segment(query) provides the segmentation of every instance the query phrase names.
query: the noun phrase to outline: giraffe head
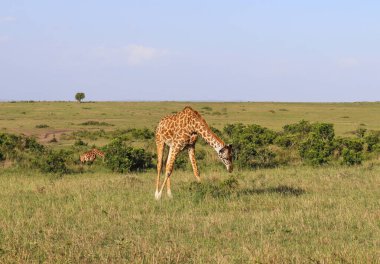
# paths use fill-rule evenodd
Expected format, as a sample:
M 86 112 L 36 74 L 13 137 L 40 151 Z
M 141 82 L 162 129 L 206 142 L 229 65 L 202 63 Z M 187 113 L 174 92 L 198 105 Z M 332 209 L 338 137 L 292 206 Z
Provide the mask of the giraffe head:
M 232 145 L 228 144 L 229 145 L 225 145 L 222 149 L 219 150 L 218 155 L 221 160 L 226 167 L 226 170 L 227 168 L 228 172 L 232 172 L 233 168 L 232 159 Z

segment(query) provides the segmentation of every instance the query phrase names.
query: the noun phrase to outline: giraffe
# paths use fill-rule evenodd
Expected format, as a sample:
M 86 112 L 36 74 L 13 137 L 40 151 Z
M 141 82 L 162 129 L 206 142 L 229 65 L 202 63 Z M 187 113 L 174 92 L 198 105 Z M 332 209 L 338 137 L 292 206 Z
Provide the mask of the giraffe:
M 91 150 L 86 152 L 81 155 L 80 154 L 80 159 L 81 163 L 92 162 L 96 159 L 96 156 L 99 156 L 103 158 L 103 162 L 104 161 L 105 153 L 95 148 Z
M 218 136 L 214 134 L 201 115 L 190 107 L 186 106 L 183 110 L 173 115 L 167 116 L 161 119 L 156 129 L 155 138 L 157 149 L 157 176 L 155 196 L 156 200 L 160 200 L 165 183 L 167 187 L 167 194 L 169 198 L 172 198 L 170 179 L 173 169 L 174 162 L 178 153 L 187 147 L 188 153 L 192 166 L 195 178 L 199 183 L 200 179 L 195 157 L 195 144 L 199 135 L 212 147 L 214 148 L 223 164 L 224 164 L 228 172 L 232 172 L 233 168 L 232 159 L 232 145 L 226 145 Z M 163 151 L 166 143 L 170 147 L 165 170 L 165 179 L 160 189 L 160 176 L 162 167 Z
M 92 148 L 92 152 L 96 155 L 100 157 L 102 157 L 103 163 L 105 158 L 105 153 L 101 151 L 98 149 L 94 148 L 93 150 Z
M 96 154 L 91 150 L 86 152 L 81 155 L 80 156 L 80 160 L 82 164 L 88 162 L 93 162 L 96 158 Z

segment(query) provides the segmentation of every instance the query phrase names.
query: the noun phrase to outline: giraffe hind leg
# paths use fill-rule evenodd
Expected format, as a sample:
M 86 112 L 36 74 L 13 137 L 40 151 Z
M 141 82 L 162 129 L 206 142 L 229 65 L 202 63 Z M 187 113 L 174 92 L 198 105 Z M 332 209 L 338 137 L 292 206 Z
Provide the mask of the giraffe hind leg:
M 157 175 L 156 184 L 155 199 L 158 200 L 160 199 L 161 195 L 159 192 L 160 180 L 160 175 L 162 170 L 162 166 L 164 147 L 164 142 L 158 142 L 156 143 L 157 147 Z
M 169 176 L 167 179 L 166 185 L 167 187 L 167 194 L 170 199 L 173 198 L 171 190 L 171 182 L 170 182 L 171 180 Z

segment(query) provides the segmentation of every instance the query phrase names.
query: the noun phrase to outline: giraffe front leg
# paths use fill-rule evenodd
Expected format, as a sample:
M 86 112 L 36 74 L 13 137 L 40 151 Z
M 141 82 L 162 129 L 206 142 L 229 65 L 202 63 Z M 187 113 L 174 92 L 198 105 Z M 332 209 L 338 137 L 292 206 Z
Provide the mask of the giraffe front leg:
M 166 183 L 167 189 L 167 193 L 170 199 L 171 198 L 172 198 L 171 188 L 170 181 L 170 177 L 172 173 L 175 159 L 177 155 L 179 152 L 180 148 L 176 148 L 170 147 L 168 158 L 166 166 L 165 178 L 160 190 L 158 194 L 160 198 Z
M 193 170 L 194 176 L 195 176 L 197 181 L 200 182 L 201 180 L 199 174 L 199 169 L 198 171 L 195 155 L 195 146 L 193 145 L 188 148 L 189 159 L 190 159 Z
M 156 143 L 157 147 L 157 175 L 156 184 L 155 199 L 158 200 L 160 199 L 161 195 L 159 192 L 160 178 L 160 176 L 162 168 L 162 163 L 164 147 L 164 142 L 158 142 Z

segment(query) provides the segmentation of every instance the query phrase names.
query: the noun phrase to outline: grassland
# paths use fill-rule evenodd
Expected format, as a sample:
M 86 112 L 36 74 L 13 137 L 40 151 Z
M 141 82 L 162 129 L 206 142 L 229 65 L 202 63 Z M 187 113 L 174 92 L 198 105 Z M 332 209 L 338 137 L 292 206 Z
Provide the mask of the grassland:
M 101 127 L 105 129 L 126 128 L 134 127 L 139 128 L 145 127 L 153 129 L 162 117 L 182 109 L 188 105 L 201 112 L 210 125 L 220 129 L 227 123 L 255 123 L 272 129 L 279 130 L 286 124 L 295 123 L 303 119 L 313 122 L 328 122 L 334 124 L 337 134 L 341 135 L 354 130 L 361 126 L 370 129 L 380 130 L 379 114 L 380 110 L 380 103 L 257 103 L 253 103 L 173 102 L 103 102 L 89 103 L 63 102 L 38 102 L 30 103 L 24 102 L 10 103 L 0 103 L 0 129 L 5 129 L 10 132 L 14 132 L 38 135 L 47 132 L 57 131 L 76 130 L 83 128 L 88 128 L 79 124 L 91 120 L 104 122 L 114 125 L 114 127 Z M 50 127 L 39 129 L 35 127 L 44 123 Z
M 380 263 L 380 161 L 374 160 L 355 167 L 329 166 L 316 168 L 300 166 L 250 171 L 234 171 L 232 176 L 236 183 L 226 190 L 214 193 L 215 189 L 221 188 L 232 178 L 218 166 L 201 167 L 203 181 L 201 185 L 195 185 L 191 171 L 174 171 L 172 187 L 174 199 L 170 200 L 165 197 L 157 203 L 153 198 L 155 171 L 124 175 L 112 173 L 97 164 L 85 173 L 68 175 L 61 177 L 12 168 L 0 169 L 0 262 L 7 263 L 264 263 Z M 0 130 L 37 136 L 41 141 L 53 147 L 65 147 L 73 142 L 69 139 L 62 139 L 55 143 L 44 142 L 45 135 L 68 133 L 84 129 L 100 129 L 111 130 L 135 127 L 153 128 L 161 117 L 189 105 L 202 112 L 209 124 L 218 128 L 233 122 L 255 123 L 274 129 L 301 119 L 334 123 L 337 133 L 343 135 L 361 126 L 370 129 L 380 129 L 379 115 L 380 103 L 324 104 L 264 103 L 185 103 L 174 102 L 146 103 L 99 102 L 95 103 L 49 102 L 19 103 L 0 103 Z M 95 127 L 79 125 L 90 120 L 109 123 L 114 126 Z M 47 128 L 35 128 L 41 124 L 47 124 Z
M 120 262 L 147 263 L 246 263 L 250 262 L 271 263 L 335 263 L 377 263 L 380 258 L 380 218 L 379 167 L 364 166 L 356 168 L 318 168 L 294 168 L 235 173 L 239 183 L 227 196 L 215 196 L 205 191 L 190 188 L 193 180 L 190 173 L 176 172 L 173 182 L 174 199 L 170 200 L 165 197 L 158 203 L 153 198 L 153 183 L 154 173 L 123 175 L 99 173 L 66 176 L 60 179 L 54 179 L 45 175 L 33 175 L 13 173 L 1 173 L 1 203 L 0 208 L 1 262 L 94 263 Z M 217 185 L 230 177 L 225 173 L 214 171 L 204 177 L 204 185 Z

